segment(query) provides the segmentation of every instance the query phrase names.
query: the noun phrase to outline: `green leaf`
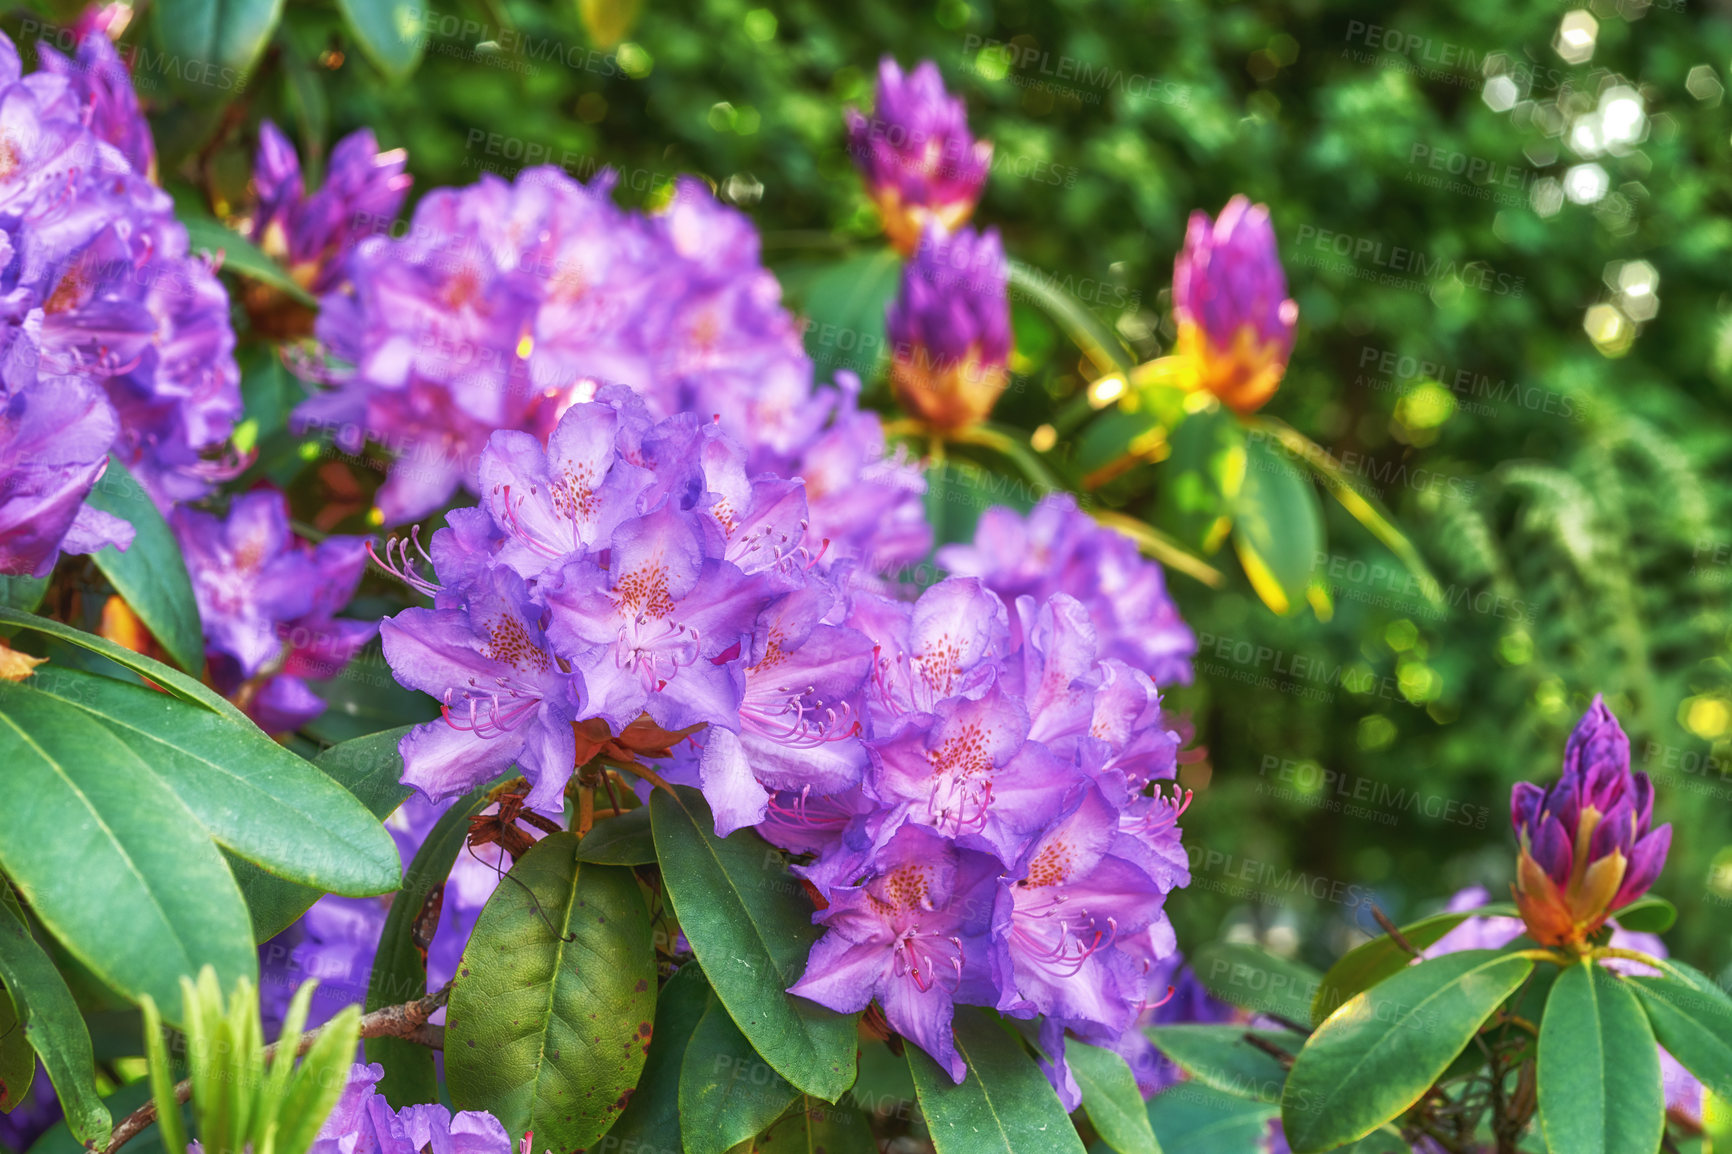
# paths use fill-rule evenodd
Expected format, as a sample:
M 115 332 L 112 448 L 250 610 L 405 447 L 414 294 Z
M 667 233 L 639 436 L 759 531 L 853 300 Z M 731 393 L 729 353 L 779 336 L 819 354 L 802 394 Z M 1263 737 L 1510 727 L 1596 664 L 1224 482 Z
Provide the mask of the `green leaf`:
M 1287 459 L 1264 438 L 1252 437 L 1246 440 L 1246 466 L 1243 481 L 1233 502 L 1233 540 L 1243 568 L 1260 598 L 1275 612 L 1288 615 L 1303 605 L 1317 555 L 1323 550 L 1322 508 L 1308 473 Z
M 1006 1032 L 995 1017 L 977 1008 L 958 1006 L 955 1013 L 955 1051 L 968 1065 L 965 1081 L 959 1084 L 918 1046 L 907 1044 L 906 1053 L 921 1108 L 938 1154 L 1065 1154 L 1083 1151 L 1082 1143 L 1050 1084 L 1016 1037 Z
M 1388 935 L 1382 935 L 1357 947 L 1341 957 L 1325 974 L 1311 1003 L 1310 1022 L 1317 1025 L 1349 998 L 1405 968 L 1412 960 L 1410 955 Z M 1410 944 L 1420 951 L 1433 944 L 1470 917 L 1516 916 L 1515 908 L 1507 903 L 1495 903 L 1469 911 L 1439 913 L 1398 928 Z
M 653 864 L 656 860 L 649 807 L 640 806 L 615 816 L 600 817 L 580 842 L 577 853 L 578 860 L 587 863 L 633 866 Z
M 1630 932 L 1657 934 L 1663 933 L 1672 927 L 1677 917 L 1677 909 L 1670 901 L 1653 895 L 1648 895 L 1614 912 L 1610 916 L 1623 929 Z
M 1554 985 L 1541 1022 L 1538 1046 L 1537 1083 L 1540 1124 L 1549 1150 L 1574 1154 L 1653 1154 L 1659 1147 L 1664 1126 L 1665 1104 L 1654 1034 L 1630 985 L 1609 970 L 1585 960 L 1564 970 Z
M 46 618 L 0 606 L 0 624 L 21 627 L 96 653 L 145 678 L 185 701 L 200 705 L 248 724 L 253 724 L 242 711 L 200 682 L 169 666 L 95 635 Z
M 1228 1151 L 1253 1151 L 1262 1149 L 1269 1121 L 1277 1116 L 1274 1108 L 1203 1085 L 1185 1084 L 1170 1088 L 1149 1101 L 1148 1112 L 1150 1122 L 1165 1154 L 1224 1154 Z
M 850 369 L 869 382 L 886 354 L 885 309 L 898 290 L 902 261 L 894 249 L 884 248 L 824 265 L 806 276 L 799 275 L 806 270 L 792 270 L 791 294 L 805 320 L 804 344 L 819 379 L 828 379 L 838 369 Z
M 198 609 L 180 545 L 153 501 L 119 459 L 111 454 L 105 474 L 90 493 L 86 503 L 133 525 L 135 538 L 124 553 L 111 544 L 91 555 L 98 567 L 171 658 L 188 673 L 199 674 L 205 662 L 203 633 Z
M 282 878 L 357 898 L 391 892 L 401 883 L 401 866 L 395 843 L 376 818 L 352 794 L 249 723 L 240 723 L 148 688 L 92 674 L 44 666 L 30 680 L 31 688 L 84 711 L 122 741 L 186 804 L 217 843 Z
M 858 1110 L 845 1105 L 831 1105 L 807 1095 L 801 1095 L 797 1104 L 760 1137 L 755 1147 L 755 1154 L 878 1154 L 879 1149 L 866 1116 Z
M 700 1019 L 712 1001 L 710 987 L 700 966 L 689 963 L 674 973 L 658 994 L 652 1041 L 636 1090 L 623 1113 L 608 1132 L 604 1146 L 616 1150 L 678 1150 L 681 1142 L 679 1095 L 681 1069 L 687 1048 Z
M 1120 1154 L 1162 1154 L 1148 1120 L 1146 1106 L 1129 1065 L 1116 1053 L 1071 1039 L 1065 1045 L 1065 1055 L 1082 1095 L 1082 1107 L 1097 1132 L 1110 1148 Z
M 468 837 L 470 819 L 490 804 L 489 791 L 484 785 L 463 796 L 439 818 L 415 855 L 388 912 L 369 979 L 365 1007 L 369 1012 L 425 995 L 427 985 L 425 958 L 415 939 L 416 925 L 436 891 L 441 891 Z M 367 1061 L 381 1064 L 386 1072 L 377 1089 L 394 1108 L 439 1101 L 436 1066 L 430 1049 L 402 1039 L 381 1037 L 366 1039 L 364 1050 Z
M 314 759 L 312 765 L 356 797 L 380 823 L 391 815 L 412 791 L 400 783 L 403 765 L 396 747 L 409 726 L 347 741 L 326 750 Z M 303 915 L 325 891 L 277 878 L 249 862 L 231 857 L 229 865 L 248 905 L 256 941 L 263 942 L 276 935 Z
M 718 1000 L 712 998 L 685 1048 L 679 1080 L 679 1113 L 684 1154 L 721 1154 L 766 1129 L 801 1095 L 757 1054 Z
M 63 1117 L 46 1131 L 30 1146 L 28 1154 L 89 1154 L 79 1140 L 70 1132 Z M 151 1096 L 149 1080 L 142 1078 L 119 1088 L 101 1101 L 112 1117 L 124 1117 L 149 1100 Z M 128 1154 L 165 1154 L 161 1141 L 161 1128 L 153 1124 L 125 1145 Z M 191 1110 L 190 1103 L 180 1108 L 184 1126 L 189 1122 Z M 184 1154 L 179 1149 L 173 1154 Z
M 48 579 L 13 575 L 0 575 L 0 605 L 27 613 L 35 610 L 41 603 L 49 584 Z
M 318 301 L 277 263 L 248 240 L 213 218 L 197 213 L 180 204 L 177 213 L 188 234 L 190 252 L 196 255 L 201 251 L 221 259 L 221 268 L 257 282 L 277 291 L 310 308 L 318 308 Z M 236 0 L 167 0 L 167 4 L 231 4 Z M 241 0 L 242 3 L 257 4 L 265 0 Z
M 1322 980 L 1317 971 L 1301 963 L 1278 957 L 1252 945 L 1237 943 L 1213 943 L 1198 950 L 1192 961 L 1193 971 L 1211 995 L 1230 1004 L 1300 1025 L 1308 1020 L 1310 1004 Z
M 488 901 L 465 949 L 447 1009 L 444 1073 L 456 1108 L 490 1110 L 512 1133 L 534 1130 L 538 1142 L 556 1151 L 588 1148 L 612 1126 L 636 1085 L 651 1042 L 656 993 L 656 972 L 648 910 L 632 872 L 621 867 L 582 865 L 575 860 L 577 837 L 564 831 L 544 837 L 522 856 Z
M 1103 374 L 1128 372 L 1135 362 L 1131 354 L 1111 331 L 1049 277 L 1032 267 L 1016 261 L 1009 261 L 1009 285 L 1013 296 L 1030 300 L 1048 314 Z
M 27 1097 L 34 1079 L 36 1056 L 26 1036 L 18 1013 L 10 996 L 0 982 L 0 1112 L 11 1112 Z
M 96 1092 L 94 1063 L 89 1035 L 73 996 L 46 953 L 33 938 L 8 884 L 0 879 L 0 977 L 7 990 L 0 997 L 15 1014 L 30 1048 L 40 1056 L 72 1131 L 80 1140 L 105 1146 L 110 1134 L 112 1119 Z M 28 1073 L 4 1104 L 8 1112 L 16 1104 L 31 1080 Z M 34 1059 L 26 1053 L 26 1068 L 33 1071 Z
M 284 0 L 157 0 L 154 23 L 157 39 L 165 51 L 179 58 L 170 72 L 190 90 L 204 91 L 223 100 L 242 91 L 250 80 L 248 73 L 280 19 Z
M 1330 1150 L 1363 1137 L 1417 1102 L 1505 998 L 1515 991 L 1534 968 L 1531 959 L 1471 949 L 1414 965 L 1348 1000 L 1313 1033 L 1289 1073 L 1282 1101 L 1283 1124 L 1294 1154 Z
M 1723 994 L 1711 995 L 1692 985 L 1670 978 L 1636 977 L 1629 980 L 1640 1000 L 1658 1042 L 1695 1077 L 1721 1098 L 1732 1098 L 1732 1003 Z
M 427 39 L 426 11 L 412 0 L 337 0 L 347 25 L 368 58 L 394 84 L 403 82 L 414 72 L 421 59 Z
M 664 881 L 678 921 L 716 993 L 754 1047 L 777 1072 L 802 1091 L 834 1102 L 855 1079 L 856 1032 L 853 1016 L 839 1014 L 785 992 L 799 977 L 818 931 L 811 923 L 812 905 L 779 853 L 748 829 L 717 839 L 708 805 L 698 791 L 680 787 L 677 801 L 659 789 L 651 799 L 652 830 Z
M 118 737 L 79 708 L 19 684 L 0 682 L 0 765 L 7 767 L 8 818 L 0 824 L 0 865 L 47 928 L 102 980 L 133 999 L 148 993 L 165 1009 L 180 1005 L 179 978 L 210 964 L 228 986 L 243 975 L 256 982 L 257 964 L 245 905 L 234 881 L 196 815 Z
M 1291 1031 L 1252 1030 L 1240 1025 L 1183 1024 L 1145 1028 L 1145 1032 L 1157 1049 L 1199 1083 L 1239 1096 L 1272 1104 L 1279 1102 L 1287 1071 L 1274 1056 L 1246 1040 L 1249 1034 L 1294 1054 L 1304 1039 Z

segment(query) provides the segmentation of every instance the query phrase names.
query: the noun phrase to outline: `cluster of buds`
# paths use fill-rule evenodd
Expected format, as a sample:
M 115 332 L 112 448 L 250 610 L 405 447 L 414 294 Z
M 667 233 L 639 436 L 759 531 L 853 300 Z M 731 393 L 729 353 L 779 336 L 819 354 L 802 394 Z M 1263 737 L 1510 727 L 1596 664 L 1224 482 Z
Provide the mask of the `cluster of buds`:
M 1671 825 L 1651 828 L 1654 793 L 1647 774 L 1631 772 L 1629 738 L 1598 695 L 1566 743 L 1563 777 L 1547 791 L 1527 781 L 1515 785 L 1510 815 L 1521 846 L 1513 895 L 1529 933 L 1538 943 L 1580 950 L 1613 913 L 1644 895 L 1661 872 L 1671 843 Z

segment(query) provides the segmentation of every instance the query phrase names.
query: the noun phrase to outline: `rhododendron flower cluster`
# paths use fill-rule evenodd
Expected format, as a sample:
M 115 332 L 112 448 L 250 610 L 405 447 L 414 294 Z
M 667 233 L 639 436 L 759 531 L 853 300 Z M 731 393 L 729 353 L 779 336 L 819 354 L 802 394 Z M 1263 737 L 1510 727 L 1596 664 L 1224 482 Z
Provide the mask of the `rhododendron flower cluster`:
M 658 417 L 688 412 L 716 418 L 742 444 L 750 470 L 806 479 L 810 521 L 835 555 L 864 558 L 880 569 L 918 560 L 930 542 L 920 500 L 924 485 L 915 470 L 886 455 L 878 418 L 855 408 L 856 381 L 846 376 L 836 388 L 813 389 L 812 369 L 774 277 L 758 263 L 758 236 L 744 216 L 719 204 L 697 180 L 682 180 L 669 206 L 652 217 L 627 213 L 611 203 L 611 173 L 583 185 L 556 169 L 538 167 L 507 183 L 491 175 L 464 189 L 439 189 L 423 199 L 401 239 L 378 236 L 360 242 L 347 263 L 348 285 L 324 298 L 316 332 L 330 361 L 322 372 L 333 388 L 298 408 L 301 425 L 329 428 L 351 452 L 369 438 L 399 453 L 377 501 L 387 523 L 411 522 L 435 511 L 461 487 L 481 493 L 480 456 L 495 429 L 521 430 L 544 442 L 563 413 L 610 383 L 633 387 Z
M 528 805 L 558 812 L 574 770 L 604 738 L 649 725 L 669 744 L 656 775 L 702 788 L 720 836 L 751 825 L 771 842 L 806 858 L 796 869 L 823 896 L 823 935 L 795 992 L 846 1013 L 877 999 L 891 1024 L 962 1078 L 949 1030 L 954 1003 L 982 1004 L 1021 1018 L 1040 1016 L 1060 1088 L 1064 1031 L 1135 1054 L 1145 1045 L 1134 1024 L 1161 997 L 1174 942 L 1162 903 L 1189 876 L 1176 822 L 1184 803 L 1162 787 L 1174 776 L 1178 738 L 1164 723 L 1155 681 L 1117 657 L 1084 603 L 1063 592 L 1003 600 L 979 578 L 945 579 L 912 603 L 889 598 L 813 540 L 802 482 L 748 470 L 748 453 L 715 422 L 686 413 L 656 421 L 639 395 L 611 385 L 565 411 L 545 444 L 519 431 L 495 432 L 478 463 L 482 505 L 453 512 L 426 548 L 432 579 L 395 552 L 397 571 L 435 599 L 383 623 L 385 654 L 400 682 L 438 698 L 444 715 L 402 739 L 406 781 L 434 800 L 455 796 L 515 765 L 529 780 Z
M 131 540 L 129 526 L 81 505 L 112 451 L 125 461 L 160 506 L 203 496 L 219 468 L 206 455 L 225 442 L 241 407 L 226 293 L 206 262 L 189 256 L 186 231 L 174 220 L 170 198 L 149 181 L 154 149 L 124 68 L 105 36 L 87 35 L 73 61 L 44 48 L 44 68 L 26 77 L 13 44 L 0 36 L 0 252 L 0 441 L 8 444 L 0 479 L 0 572 L 45 576 L 61 550 L 80 553 Z

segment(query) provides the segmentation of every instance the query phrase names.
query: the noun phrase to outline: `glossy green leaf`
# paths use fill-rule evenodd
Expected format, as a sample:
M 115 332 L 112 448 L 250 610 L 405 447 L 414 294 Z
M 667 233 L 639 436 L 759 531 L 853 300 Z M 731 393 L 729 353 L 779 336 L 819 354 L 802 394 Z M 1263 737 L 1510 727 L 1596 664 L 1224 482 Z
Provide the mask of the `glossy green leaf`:
M 1146 1106 L 1129 1066 L 1119 1054 L 1071 1039 L 1065 1045 L 1065 1056 L 1082 1095 L 1082 1108 L 1098 1134 L 1116 1154 L 1162 1154 L 1149 1123 Z
M 1135 361 L 1118 337 L 1057 283 L 1055 279 L 1030 266 L 1014 261 L 1009 261 L 1009 285 L 1014 295 L 1031 301 L 1048 314 L 1102 373 L 1130 371 Z
M 1237 554 L 1255 591 L 1274 612 L 1288 614 L 1303 606 L 1315 561 L 1323 546 L 1322 507 L 1308 472 L 1301 465 L 1289 460 L 1265 438 L 1253 437 L 1246 440 L 1246 463 L 1243 481 L 1233 502 L 1233 537 Z
M 217 843 L 282 878 L 349 896 L 370 896 L 393 891 L 400 882 L 400 860 L 393 839 L 357 798 L 306 761 L 284 749 L 251 724 L 243 724 L 153 690 L 106 677 L 44 666 L 29 680 L 32 688 L 84 711 L 123 742 L 186 804 Z
M 178 58 L 170 73 L 190 92 L 197 92 L 220 104 L 244 91 L 251 79 L 248 74 L 280 19 L 284 0 L 158 0 L 154 7 L 154 31 L 162 49 Z
M 912 1043 L 905 1048 L 922 1112 L 938 1154 L 1027 1154 L 1030 1150 L 1050 1154 L 1082 1153 L 1084 1147 L 1054 1090 L 1015 1036 L 1005 1031 L 995 1016 L 977 1008 L 958 1006 L 955 1013 L 955 1051 L 968 1065 L 964 1082 L 956 1085 L 948 1072 Z
M 802 1094 L 798 1102 L 760 1137 L 755 1146 L 755 1154 L 878 1154 L 879 1148 L 872 1134 L 869 1121 L 863 1113 L 847 1105 L 833 1105 Z
M 199 681 L 169 666 L 98 636 L 50 619 L 0 606 L 0 625 L 21 627 L 98 654 L 143 677 L 183 700 L 223 713 L 237 720 L 252 724 L 243 712 Z
M 1408 968 L 1348 1000 L 1313 1033 L 1289 1073 L 1282 1100 L 1283 1123 L 1294 1154 L 1311 1154 L 1358 1140 L 1416 1103 L 1506 997 L 1515 991 L 1534 968 L 1532 960 L 1482 949 L 1446 955 Z
M 402 762 L 396 747 L 408 726 L 340 743 L 319 754 L 311 763 L 361 802 L 377 821 L 383 822 L 408 797 L 411 788 L 401 784 Z M 230 856 L 230 867 L 248 905 L 256 941 L 265 942 L 301 917 L 325 891 L 280 879 L 244 860 Z
M 280 265 L 245 238 L 213 218 L 195 213 L 183 205 L 178 207 L 178 214 L 188 233 L 190 251 L 196 254 L 202 252 L 221 259 L 220 269 L 237 274 L 276 290 L 308 307 L 317 308 L 317 299 L 291 277 Z M 170 4 L 231 3 L 235 0 L 168 0 Z M 261 0 L 245 0 L 255 4 Z
M 423 946 L 416 942 L 416 927 L 436 891 L 441 892 L 467 839 L 470 820 L 489 804 L 488 790 L 483 786 L 461 798 L 436 821 L 405 873 L 402 889 L 393 898 L 374 958 L 364 1005 L 368 1012 L 420 997 L 427 991 L 427 976 Z M 377 1090 L 396 1108 L 439 1101 L 436 1066 L 430 1049 L 402 1039 L 379 1037 L 364 1041 L 366 1061 L 380 1063 L 386 1070 Z
M 616 1150 L 679 1150 L 681 1140 L 679 1095 L 681 1070 L 686 1050 L 700 1019 L 712 1001 L 711 990 L 700 966 L 693 964 L 682 966 L 663 986 L 658 996 L 652 1041 L 638 1084 L 625 1110 L 609 1130 L 603 1145 Z
M 654 864 L 656 857 L 649 807 L 640 806 L 615 816 L 600 817 L 580 842 L 577 853 L 578 860 L 587 863 L 633 866 Z
M 870 380 L 881 359 L 886 357 L 885 308 L 898 290 L 902 259 L 888 247 L 822 265 L 790 268 L 790 294 L 805 320 L 804 344 L 820 379 L 828 379 L 838 369 L 852 370 L 865 380 Z
M 36 1056 L 25 1034 L 22 1022 L 11 997 L 0 980 L 0 1112 L 10 1112 L 26 1099 L 34 1079 Z
M 180 1004 L 179 979 L 210 963 L 226 985 L 243 976 L 256 981 L 257 963 L 245 905 L 233 879 L 198 818 L 127 745 L 83 710 L 20 684 L 0 681 L 0 765 L 6 766 L 9 810 L 0 827 L 0 865 L 45 926 L 102 980 L 132 998 L 149 993 L 170 1016 Z
M 1610 916 L 1625 931 L 1655 934 L 1664 933 L 1672 927 L 1677 917 L 1677 909 L 1672 903 L 1663 898 L 1650 894 L 1614 912 Z
M 15 1014 L 14 1029 L 19 1029 L 29 1044 L 25 1058 L 27 1070 L 33 1071 L 35 1058 L 27 1053 L 31 1049 L 40 1057 L 73 1132 L 83 1141 L 103 1145 L 108 1141 L 112 1119 L 97 1093 L 90 1037 L 73 996 L 47 954 L 33 938 L 7 882 L 0 879 L 0 979 L 7 989 L 0 997 Z M 16 1105 L 31 1080 L 27 1073 L 15 1094 L 8 1091 L 7 1110 Z
M 1203 1085 L 1183 1084 L 1165 1090 L 1150 1101 L 1148 1111 L 1150 1122 L 1165 1154 L 1221 1154 L 1261 1150 L 1270 1120 L 1278 1113 L 1272 1105 L 1265 1105 Z
M 679 1080 L 679 1107 L 682 1147 L 686 1154 L 721 1154 L 766 1129 L 801 1095 L 757 1054 L 721 1004 L 712 998 L 685 1048 Z
M 488 901 L 465 949 L 447 1009 L 444 1074 L 456 1108 L 488 1110 L 514 1133 L 533 1129 L 538 1143 L 557 1151 L 590 1147 L 617 1119 L 637 1084 L 652 1038 L 657 982 L 648 909 L 630 870 L 576 862 L 576 836 L 562 831 L 543 838 L 522 856 Z
M 179 543 L 155 503 L 117 457 L 111 456 L 105 473 L 86 498 L 89 505 L 124 520 L 134 527 L 135 538 L 124 552 L 109 544 L 91 556 L 116 590 L 178 666 L 195 675 L 205 666 L 204 641 L 198 609 Z
M 1732 1002 L 1716 989 L 1712 993 L 1674 978 L 1637 977 L 1629 979 L 1659 1043 L 1687 1070 L 1719 1097 L 1732 1099 Z
M 1240 1025 L 1181 1024 L 1146 1028 L 1145 1033 L 1159 1050 L 1195 1081 L 1232 1094 L 1271 1104 L 1279 1102 L 1287 1071 L 1273 1055 L 1246 1040 L 1249 1034 L 1296 1056 L 1305 1038 L 1286 1030 L 1252 1030 Z
M 1197 951 L 1192 960 L 1192 970 L 1211 995 L 1230 1004 L 1300 1025 L 1308 1021 L 1310 1004 L 1323 979 L 1318 972 L 1302 963 L 1278 957 L 1255 946 L 1238 943 L 1212 943 Z
M 0 606 L 28 613 L 34 611 L 40 604 L 48 587 L 48 579 L 11 575 L 0 575 Z
M 1664 1123 L 1665 1105 L 1654 1034 L 1630 985 L 1606 968 L 1584 961 L 1567 968 L 1555 982 L 1539 1030 L 1537 1080 L 1540 1125 L 1549 1149 L 1572 1154 L 1651 1154 L 1659 1148 Z
M 347 25 L 368 58 L 392 83 L 400 83 L 413 73 L 421 59 L 427 40 L 427 10 L 411 0 L 337 0 Z
M 798 979 L 819 929 L 811 924 L 812 904 L 800 885 L 788 872 L 783 857 L 749 829 L 723 839 L 715 837 L 710 810 L 699 792 L 681 787 L 678 802 L 659 789 L 651 799 L 652 828 L 664 883 L 679 923 L 720 1000 L 757 1050 L 778 1073 L 804 1092 L 833 1102 L 854 1082 L 856 1045 L 855 1020 L 784 992 Z
M 1388 935 L 1382 935 L 1357 947 L 1341 957 L 1325 974 L 1311 1002 L 1310 1020 L 1313 1025 L 1319 1023 L 1349 998 L 1405 968 L 1412 956 Z M 1507 903 L 1495 903 L 1471 911 L 1439 913 L 1398 928 L 1409 944 L 1420 950 L 1429 947 L 1470 917 L 1516 916 L 1515 908 Z

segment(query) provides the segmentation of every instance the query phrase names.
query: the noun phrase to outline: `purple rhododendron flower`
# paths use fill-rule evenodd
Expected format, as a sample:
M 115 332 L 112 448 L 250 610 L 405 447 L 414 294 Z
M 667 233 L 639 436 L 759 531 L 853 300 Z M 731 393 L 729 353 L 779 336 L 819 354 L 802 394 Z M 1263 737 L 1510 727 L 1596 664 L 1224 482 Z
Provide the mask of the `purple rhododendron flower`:
M 123 63 L 105 29 L 95 21 L 78 30 L 76 55 L 68 59 L 45 42 L 38 43 L 41 72 L 66 78 L 69 98 L 74 102 L 74 117 L 83 121 L 98 138 L 118 148 L 134 173 L 154 183 L 156 176 L 156 158 L 153 137 L 141 111 L 127 66 Z
M 537 168 L 509 184 L 489 174 L 470 188 L 435 190 L 421 201 L 403 238 L 370 237 L 356 246 L 347 266 L 349 282 L 323 299 L 316 332 L 329 360 L 321 375 L 332 387 L 296 409 L 301 426 L 327 428 L 352 452 L 369 439 L 398 454 L 377 500 L 387 524 L 402 524 L 432 513 L 460 489 L 483 493 L 478 462 L 495 429 L 522 431 L 545 444 L 562 414 L 611 383 L 637 390 L 653 416 L 713 415 L 745 450 L 747 473 L 809 479 L 806 501 L 828 565 L 852 558 L 884 571 L 920 559 L 929 541 L 921 505 L 924 482 L 902 458 L 885 456 L 878 418 L 855 408 L 852 378 L 836 389 L 816 389 L 795 321 L 781 305 L 779 284 L 759 263 L 757 238 L 748 221 L 693 180 L 681 180 L 667 209 L 649 218 L 620 210 L 611 200 L 612 175 L 604 173 L 585 187 L 557 169 Z
M 1251 413 L 1270 400 L 1282 378 L 1294 342 L 1298 313 L 1297 305 L 1289 296 L 1267 207 L 1235 195 L 1214 221 L 1200 211 L 1190 217 L 1184 248 L 1175 261 L 1173 284 L 1174 317 L 1179 331 L 1175 352 L 1189 367 L 1188 385 L 1206 390 L 1240 413 Z
M 308 1154 L 431 1154 L 514 1154 L 510 1137 L 499 1119 L 484 1111 L 463 1111 L 454 1116 L 440 1104 L 412 1105 L 395 1112 L 375 1087 L 385 1074 L 382 1065 L 355 1063 L 336 1107 L 321 1127 Z
M 332 151 L 325 181 L 319 189 L 308 195 L 298 157 L 291 143 L 270 120 L 260 124 L 260 141 L 254 171 L 254 185 L 259 202 L 252 219 L 250 237 L 262 250 L 283 262 L 296 282 L 318 295 L 334 290 L 342 282 L 347 255 L 361 240 L 384 231 L 396 217 L 413 179 L 405 172 L 406 155 L 402 149 L 380 151 L 372 131 L 361 129 L 339 141 Z
M 886 55 L 880 62 L 874 112 L 870 118 L 852 106 L 846 112 L 849 148 L 892 241 L 905 256 L 913 253 L 924 231 L 933 223 L 948 231 L 962 226 L 972 214 L 991 169 L 992 144 L 971 138 L 964 101 L 947 93 L 936 63 L 926 59 L 905 75 L 896 60 Z
M 378 631 L 374 623 L 337 618 L 336 613 L 352 598 L 366 564 L 366 542 L 356 537 L 331 536 L 313 547 L 298 541 L 292 531 L 286 499 L 276 491 L 260 490 L 236 498 L 226 520 L 188 508 L 175 508 L 170 520 L 184 553 L 205 632 L 213 682 L 222 693 L 232 697 L 269 733 L 297 729 L 321 714 L 325 706 L 305 682 L 333 678 Z
M 954 574 L 977 577 L 1007 602 L 1026 595 L 1041 601 L 1059 592 L 1073 596 L 1087 608 L 1101 656 L 1119 660 L 1152 678 L 1157 685 L 1190 684 L 1197 640 L 1167 593 L 1163 571 L 1157 563 L 1142 557 L 1130 539 L 1101 525 L 1078 508 L 1073 497 L 1063 494 L 1046 497 L 1027 516 L 999 506 L 982 513 L 972 545 L 948 545 L 938 551 L 938 562 Z
M 1528 782 L 1517 783 L 1511 794 L 1511 818 L 1521 846 L 1514 895 L 1532 937 L 1543 944 L 1579 945 L 1601 925 L 1609 913 L 1641 897 L 1659 876 L 1671 842 L 1670 824 L 1652 828 L 1653 786 L 1645 773 L 1631 773 L 1629 740 L 1599 694 L 1567 740 L 1563 776 L 1548 791 Z
M 131 524 L 83 503 L 105 470 L 117 426 L 112 409 L 97 389 L 80 381 L 67 380 L 50 387 L 27 387 L 8 394 L 0 392 L 0 573 L 46 578 L 61 553 L 91 553 L 111 543 L 124 550 L 134 537 Z
M 965 228 L 950 234 L 929 225 L 914 259 L 904 265 L 899 294 L 886 309 L 886 331 L 894 352 L 891 370 L 896 394 L 904 408 L 940 430 L 957 430 L 976 424 L 988 415 L 1007 384 L 1012 341 L 1008 292 L 1008 267 L 996 229 L 979 234 Z

